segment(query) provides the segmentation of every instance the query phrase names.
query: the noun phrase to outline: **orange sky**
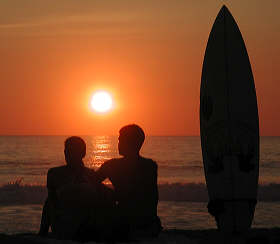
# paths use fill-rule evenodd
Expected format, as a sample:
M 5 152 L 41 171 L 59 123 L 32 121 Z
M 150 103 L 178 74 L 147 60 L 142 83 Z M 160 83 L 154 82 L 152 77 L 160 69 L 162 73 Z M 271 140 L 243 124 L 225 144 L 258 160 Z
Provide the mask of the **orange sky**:
M 202 63 L 207 40 L 214 20 L 222 4 L 226 4 L 237 21 L 246 43 L 254 74 L 259 106 L 261 135 L 280 135 L 280 99 L 279 76 L 277 72 L 280 68 L 280 19 L 279 14 L 280 2 L 276 0 L 235 0 L 229 1 L 207 0 L 132 0 L 59 0 L 9 0 L 0 2 L 0 98 L 0 134 L 25 135 L 65 134 L 70 135 L 108 135 L 117 134 L 120 127 L 129 123 L 136 123 L 142 126 L 148 135 L 199 135 L 199 93 Z M 91 94 L 97 89 L 106 89 L 112 93 L 117 107 L 110 113 L 102 116 L 91 112 L 88 105 Z

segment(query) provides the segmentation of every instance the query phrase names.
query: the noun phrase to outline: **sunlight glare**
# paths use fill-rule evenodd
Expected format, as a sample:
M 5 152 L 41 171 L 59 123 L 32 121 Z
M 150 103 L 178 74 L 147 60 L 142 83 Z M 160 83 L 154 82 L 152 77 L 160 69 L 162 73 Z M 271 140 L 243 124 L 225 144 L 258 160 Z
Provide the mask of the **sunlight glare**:
M 95 111 L 100 113 L 104 113 L 107 112 L 112 109 L 113 103 L 111 95 L 108 92 L 104 91 L 98 91 L 93 94 L 91 101 L 91 108 Z

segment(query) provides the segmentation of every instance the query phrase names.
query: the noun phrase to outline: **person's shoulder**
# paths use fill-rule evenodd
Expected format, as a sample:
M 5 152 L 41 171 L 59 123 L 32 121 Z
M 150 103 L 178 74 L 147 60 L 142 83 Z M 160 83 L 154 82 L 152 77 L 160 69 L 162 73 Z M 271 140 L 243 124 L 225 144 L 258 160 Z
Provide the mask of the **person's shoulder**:
M 47 175 L 47 187 L 50 188 L 55 188 L 60 184 L 59 182 L 64 179 L 67 174 L 67 170 L 66 165 L 64 166 L 54 167 L 49 169 Z
M 86 167 L 84 167 L 84 171 L 87 175 L 92 176 L 96 176 L 96 171 L 93 169 Z
M 152 159 L 151 158 L 147 158 L 141 157 L 141 159 L 145 165 L 149 166 L 153 168 L 157 169 L 157 167 L 158 167 L 156 162 Z
M 122 159 L 123 158 L 114 158 L 110 159 L 104 162 L 103 165 L 111 165 L 109 166 L 114 165 L 115 165 L 119 163 L 121 163 Z
M 84 169 L 85 171 L 90 173 L 95 172 L 94 169 L 92 169 L 88 167 L 84 167 Z
M 110 159 L 106 161 L 103 163 L 98 171 L 106 171 L 110 170 L 109 171 L 114 168 L 118 165 L 118 160 L 115 158 L 111 158 L 113 159 Z
M 59 174 L 64 173 L 67 169 L 66 165 L 61 166 L 55 167 L 49 169 L 48 172 L 48 176 L 56 175 Z
M 146 163 L 153 164 L 157 164 L 153 159 L 144 157 L 141 157 L 141 161 L 142 160 Z

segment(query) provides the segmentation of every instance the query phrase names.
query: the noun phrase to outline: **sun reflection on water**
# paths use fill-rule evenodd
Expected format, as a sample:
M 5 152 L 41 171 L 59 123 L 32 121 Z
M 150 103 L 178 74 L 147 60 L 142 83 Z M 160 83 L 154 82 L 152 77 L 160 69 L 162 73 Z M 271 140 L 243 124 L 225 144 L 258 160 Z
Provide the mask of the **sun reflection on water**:
M 87 139 L 87 155 L 85 159 L 85 162 L 86 166 L 95 169 L 95 170 L 99 168 L 104 162 L 105 161 L 118 156 L 117 149 L 117 137 L 111 136 L 94 136 Z

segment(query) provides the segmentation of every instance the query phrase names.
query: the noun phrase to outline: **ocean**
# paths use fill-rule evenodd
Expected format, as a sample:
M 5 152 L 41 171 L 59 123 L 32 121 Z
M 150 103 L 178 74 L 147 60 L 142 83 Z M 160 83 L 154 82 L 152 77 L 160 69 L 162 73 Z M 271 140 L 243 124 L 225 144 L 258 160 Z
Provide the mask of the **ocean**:
M 37 232 L 39 228 L 42 204 L 47 195 L 46 186 L 46 176 L 49 168 L 65 164 L 63 151 L 64 147 L 64 141 L 68 136 L 0 136 L 0 233 L 8 233 Z M 165 228 L 174 229 L 207 229 L 216 227 L 214 220 L 207 212 L 207 205 L 208 199 L 204 175 L 199 137 L 171 136 L 147 136 L 141 152 L 142 156 L 154 159 L 158 165 L 159 204 L 158 213 Z M 280 137 L 261 137 L 260 152 L 260 159 L 259 200 L 256 210 L 253 227 L 271 228 L 280 226 Z M 87 145 L 87 155 L 84 161 L 87 167 L 98 169 L 104 161 L 113 157 L 118 157 L 117 144 L 118 140 L 116 136 L 82 136 Z

